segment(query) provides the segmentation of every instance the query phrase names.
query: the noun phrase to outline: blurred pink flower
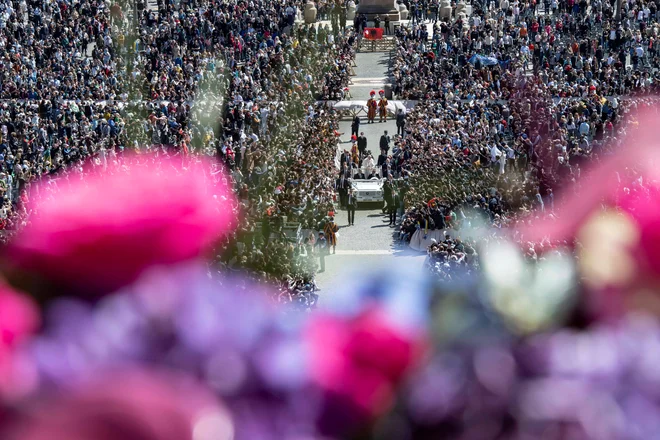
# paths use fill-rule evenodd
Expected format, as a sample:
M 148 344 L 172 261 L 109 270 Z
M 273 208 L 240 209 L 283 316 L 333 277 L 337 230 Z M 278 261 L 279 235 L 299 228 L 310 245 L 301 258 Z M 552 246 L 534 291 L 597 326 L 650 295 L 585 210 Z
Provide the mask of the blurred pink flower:
M 39 312 L 34 302 L 27 296 L 17 292 L 7 285 L 0 281 L 0 349 L 13 347 L 23 339 L 36 331 L 40 323 L 40 319 Z
M 5 397 L 15 396 L 21 393 L 25 384 L 23 371 L 18 362 L 18 356 L 16 352 L 17 346 L 24 341 L 37 330 L 40 324 L 40 315 L 36 304 L 27 296 L 17 292 L 0 281 L 0 396 Z
M 638 233 L 636 237 L 636 242 L 632 254 L 637 257 L 640 267 L 637 269 L 645 269 L 650 270 L 654 278 L 660 278 L 660 192 L 654 191 L 650 197 L 642 197 L 630 195 L 622 198 L 620 205 L 624 212 L 626 212 L 636 227 Z M 638 270 L 638 274 L 643 274 L 646 270 Z
M 173 162 L 154 161 L 146 165 L 133 164 L 128 159 L 127 166 L 109 173 L 92 173 L 49 198 L 44 197 L 29 207 L 37 212 L 8 249 L 8 259 L 12 267 L 43 275 L 47 280 L 81 288 L 107 292 L 132 282 L 145 268 L 154 265 L 175 263 L 200 256 L 219 236 L 232 228 L 235 216 L 232 207 L 233 192 L 220 180 L 224 175 L 211 175 L 211 165 L 204 162 L 182 166 Z M 50 190 L 45 184 L 39 192 L 46 193 Z
M 578 181 L 572 186 L 564 187 L 555 199 L 556 210 L 550 215 L 528 222 L 517 229 L 523 242 L 539 242 L 546 239 L 555 244 L 565 241 L 567 245 L 579 244 L 576 248 L 582 283 L 588 290 L 581 306 L 590 318 L 607 319 L 619 319 L 621 315 L 632 309 L 651 310 L 660 315 L 660 301 L 654 293 L 660 273 L 660 234 L 655 230 L 660 224 L 660 175 L 656 165 L 660 156 L 658 148 L 660 129 L 657 119 L 660 106 L 630 112 L 619 125 L 623 136 L 618 145 L 612 145 L 614 154 L 608 154 L 607 147 L 597 151 L 600 159 L 581 171 Z
M 39 396 L 18 410 L 17 415 L 5 423 L 0 430 L 0 437 L 4 440 L 49 440 L 53 439 L 82 440 L 226 440 L 233 438 L 233 425 L 228 414 L 219 404 L 210 392 L 182 376 L 159 372 L 135 370 L 98 375 L 94 381 L 71 387 L 49 396 Z
M 555 204 L 559 207 L 553 215 L 521 225 L 518 230 L 525 241 L 537 242 L 546 238 L 552 241 L 572 241 L 584 223 L 605 204 L 616 205 L 618 196 L 622 188 L 631 184 L 627 171 L 631 168 L 637 169 L 644 177 L 645 181 L 659 178 L 658 173 L 654 166 L 658 157 L 658 141 L 660 137 L 660 126 L 657 122 L 657 107 L 630 115 L 627 119 L 629 130 L 621 147 L 615 150 L 615 154 L 606 156 L 596 165 L 589 167 L 581 173 L 579 189 L 577 194 L 572 187 L 565 187 L 556 195 Z
M 364 312 L 352 319 L 320 314 L 315 315 L 311 320 L 308 329 L 305 333 L 308 339 L 311 355 L 310 371 L 313 379 L 327 394 L 328 404 L 334 408 L 326 412 L 334 421 L 341 420 L 348 425 L 366 423 L 386 411 L 392 403 L 395 389 L 421 354 L 421 339 L 401 332 L 388 322 L 386 317 L 376 309 Z

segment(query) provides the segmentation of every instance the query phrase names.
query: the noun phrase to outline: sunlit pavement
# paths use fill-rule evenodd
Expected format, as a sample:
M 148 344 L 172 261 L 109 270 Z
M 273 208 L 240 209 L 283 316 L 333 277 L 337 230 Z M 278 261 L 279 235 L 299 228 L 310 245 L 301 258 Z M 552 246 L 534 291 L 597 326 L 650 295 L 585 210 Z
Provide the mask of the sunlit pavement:
M 347 226 L 346 211 L 340 211 L 336 219 L 340 229 L 336 254 L 326 256 L 326 271 L 317 274 L 317 283 L 321 290 L 321 295 L 330 293 L 335 289 L 340 289 L 373 267 L 387 265 L 395 268 L 404 266 L 421 268 L 426 255 L 412 250 L 407 245 L 399 246 L 394 242 L 393 237 L 395 229 L 388 226 L 388 217 L 382 214 L 380 209 L 357 210 L 354 226 Z
M 339 210 L 335 219 L 340 228 L 336 253 L 326 257 L 326 271 L 317 274 L 317 283 L 321 290 L 321 306 L 323 295 L 331 294 L 333 290 L 344 288 L 374 267 L 406 268 L 406 273 L 417 268 L 421 269 L 426 255 L 396 244 L 394 239 L 396 228 L 388 227 L 389 217 L 383 214 L 379 206 L 372 204 L 364 204 L 358 207 L 355 217 L 355 226 L 348 226 L 347 211 Z M 369 91 L 373 89 L 377 92 L 381 87 L 377 86 L 387 75 L 387 62 L 390 56 L 386 53 L 358 53 L 357 57 L 356 78 L 355 85 L 350 87 L 353 100 L 365 100 L 369 98 Z M 365 133 L 368 140 L 367 146 L 376 160 L 379 153 L 379 142 L 384 130 L 388 130 L 388 134 L 393 137 L 396 132 L 396 124 L 391 118 L 385 123 L 367 124 L 366 117 L 361 117 L 360 131 Z M 350 150 L 351 120 L 341 121 L 339 131 L 344 133 L 338 150 Z

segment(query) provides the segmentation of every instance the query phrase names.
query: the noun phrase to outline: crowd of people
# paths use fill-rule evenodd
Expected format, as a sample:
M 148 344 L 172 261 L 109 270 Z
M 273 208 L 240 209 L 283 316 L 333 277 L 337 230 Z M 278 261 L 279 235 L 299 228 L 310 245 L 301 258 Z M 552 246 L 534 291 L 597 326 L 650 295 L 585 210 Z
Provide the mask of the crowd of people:
M 502 111 L 499 107 L 478 104 L 449 106 L 443 118 L 440 103 L 422 103 L 409 116 L 413 123 L 405 138 L 399 141 L 403 148 L 411 150 L 411 158 L 403 167 L 410 188 L 406 193 L 407 210 L 401 223 L 400 240 L 407 243 L 417 234 L 420 241 L 428 244 L 429 263 L 434 271 L 447 278 L 455 271 L 446 269 L 456 267 L 466 271 L 477 269 L 479 260 L 472 255 L 477 243 L 474 234 L 481 240 L 497 240 L 501 229 L 516 230 L 529 221 L 544 218 L 557 218 L 559 208 L 555 204 L 555 192 L 570 187 L 577 193 L 595 182 L 585 182 L 582 176 L 588 166 L 598 164 L 623 146 L 621 142 L 623 136 L 637 125 L 636 119 L 629 116 L 635 111 L 657 105 L 656 98 L 621 99 L 617 104 L 618 116 L 610 120 L 606 113 L 598 113 L 598 120 L 612 125 L 612 130 L 601 134 L 584 135 L 584 146 L 561 125 L 562 112 L 577 113 L 589 108 L 588 102 L 576 100 L 566 107 L 559 105 L 550 109 L 553 121 L 546 133 L 539 135 L 531 121 L 513 105 L 512 113 L 525 120 L 521 133 L 508 134 L 499 130 L 495 135 L 477 134 L 479 126 L 488 126 L 488 117 L 480 118 L 473 114 Z M 524 242 L 528 257 L 535 260 L 540 253 L 539 243 Z M 466 125 L 447 129 L 455 122 L 451 114 L 467 121 Z
M 31 195 L 32 182 L 45 177 L 54 181 L 74 177 L 90 159 L 94 167 L 120 163 L 127 151 L 192 160 L 195 155 L 217 157 L 236 189 L 242 225 L 219 250 L 219 264 L 254 270 L 255 276 L 283 284 L 285 292 L 312 290 L 314 268 L 298 262 L 299 242 L 281 232 L 288 222 L 297 222 L 302 228 L 317 230 L 333 210 L 333 181 L 330 177 L 338 135 L 337 115 L 314 104 L 316 100 L 340 96 L 346 86 L 354 58 L 356 34 L 350 30 L 331 30 L 323 26 L 305 26 L 295 22 L 304 2 L 296 1 L 189 0 L 175 3 L 159 1 L 156 10 L 143 1 L 135 5 L 89 1 L 71 2 L 13 2 L 8 0 L 0 3 L 0 152 L 0 234 L 5 241 L 30 218 L 26 203 Z M 263 247 L 257 248 L 256 235 L 263 238 Z
M 327 217 L 333 213 L 335 208 L 334 182 L 335 168 L 333 155 L 337 148 L 338 138 L 337 134 L 338 118 L 334 112 L 321 106 L 310 106 L 306 119 L 282 120 L 279 125 L 284 135 L 271 142 L 271 146 L 276 149 L 273 163 L 264 158 L 261 164 L 265 169 L 258 172 L 260 165 L 251 164 L 258 170 L 247 174 L 251 180 L 248 185 L 240 168 L 235 167 L 233 173 L 240 188 L 238 195 L 242 206 L 241 213 L 244 217 L 236 232 L 236 240 L 230 242 L 223 259 L 229 267 L 246 268 L 258 276 L 270 281 L 285 279 L 289 282 L 291 278 L 305 284 L 312 283 L 317 267 L 305 237 L 296 237 L 304 230 L 322 230 Z M 254 162 L 246 154 L 245 161 Z
M 492 4 L 473 4 L 471 17 L 460 16 L 450 23 L 435 21 L 430 36 L 426 23 L 397 28 L 398 41 L 393 72 L 395 80 L 394 92 L 400 99 L 437 99 L 458 97 L 462 99 L 508 99 L 534 75 L 553 98 L 581 97 L 588 94 L 608 96 L 645 92 L 654 86 L 660 61 L 657 51 L 659 24 L 655 15 L 646 4 L 624 2 L 624 20 L 618 21 L 613 18 L 614 2 L 595 2 L 591 5 L 576 2 L 569 8 L 566 2 L 554 2 L 557 7 L 547 7 L 544 14 L 538 14 L 540 7 L 533 2 L 509 2 L 505 0 L 496 7 Z
M 420 1 L 411 6 L 417 15 L 412 26 L 397 28 L 393 69 L 395 97 L 422 101 L 407 115 L 405 135 L 395 141 L 396 148 L 409 153 L 395 176 L 406 176 L 410 189 L 406 194 L 406 213 L 401 223 L 400 240 L 408 241 L 416 234 L 429 244 L 429 231 L 438 231 L 428 246 L 430 266 L 445 278 L 450 272 L 445 268 L 458 266 L 468 270 L 479 262 L 474 256 L 475 243 L 460 239 L 453 231 L 477 225 L 487 225 L 491 236 L 504 226 L 516 227 L 532 218 L 556 215 L 555 196 L 558 189 L 578 183 L 585 166 L 601 161 L 619 147 L 621 137 L 635 121 L 625 117 L 634 109 L 654 104 L 658 83 L 657 35 L 659 26 L 654 5 L 642 2 L 623 2 L 621 21 L 615 17 L 615 2 L 501 2 L 497 5 L 487 2 L 473 3 L 471 16 L 458 15 L 450 22 L 441 21 L 433 14 L 425 16 Z M 526 243 L 529 258 L 536 258 L 538 244 Z
M 139 2 L 136 8 L 100 2 L 6 2 L 0 4 L 0 76 L 0 224 L 4 240 L 29 217 L 24 208 L 32 181 L 45 176 L 66 175 L 91 157 L 100 167 L 132 150 L 186 157 L 193 154 L 212 155 L 225 164 L 241 204 L 242 223 L 234 237 L 222 246 L 221 262 L 235 268 L 249 267 L 264 278 L 308 285 L 315 270 L 300 239 L 291 240 L 291 223 L 306 231 L 321 229 L 335 210 L 334 152 L 338 141 L 338 117 L 333 111 L 313 104 L 317 99 L 341 99 L 348 85 L 358 33 L 340 26 L 304 26 L 294 23 L 303 5 L 298 1 L 209 1 L 159 2 L 156 11 Z M 582 167 L 615 149 L 621 115 L 641 97 L 656 90 L 660 60 L 656 40 L 660 26 L 653 3 L 624 2 L 619 20 L 613 2 L 474 2 L 470 16 L 459 14 L 450 21 L 440 21 L 436 2 L 408 1 L 412 26 L 397 26 L 392 70 L 395 98 L 423 100 L 409 115 L 397 115 L 397 134 L 378 157 L 365 160 L 371 173 L 387 177 L 388 209 L 396 216 L 406 204 L 400 237 L 408 240 L 419 230 L 448 228 L 470 217 L 467 208 L 497 226 L 510 224 L 531 211 L 552 213 L 556 188 L 579 177 Z M 342 18 L 344 9 L 331 7 L 330 16 Z

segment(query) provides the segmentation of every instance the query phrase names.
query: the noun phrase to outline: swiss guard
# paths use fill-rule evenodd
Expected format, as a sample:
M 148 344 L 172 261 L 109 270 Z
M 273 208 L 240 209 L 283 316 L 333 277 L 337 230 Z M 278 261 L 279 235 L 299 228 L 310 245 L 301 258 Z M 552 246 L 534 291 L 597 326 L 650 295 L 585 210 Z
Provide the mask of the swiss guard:
M 388 102 L 387 98 L 384 97 L 385 93 L 384 89 L 379 91 L 380 99 L 378 103 L 380 120 L 378 121 L 380 122 L 387 122 L 387 108 Z
M 367 106 L 368 110 L 367 111 L 368 123 L 374 123 L 375 118 L 376 114 L 377 105 L 378 105 L 374 97 L 376 93 L 372 90 L 370 93 L 370 98 L 367 102 Z

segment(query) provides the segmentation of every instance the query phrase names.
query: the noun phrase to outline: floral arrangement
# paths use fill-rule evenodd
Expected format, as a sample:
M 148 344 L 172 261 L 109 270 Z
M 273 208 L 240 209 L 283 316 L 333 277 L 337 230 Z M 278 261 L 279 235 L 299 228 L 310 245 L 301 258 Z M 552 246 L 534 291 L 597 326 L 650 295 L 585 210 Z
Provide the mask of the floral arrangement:
M 652 164 L 656 135 L 639 128 L 633 145 L 611 160 L 637 169 L 648 178 L 644 184 L 610 183 L 611 165 L 605 162 L 588 177 L 603 183 L 575 208 L 571 194 L 552 223 L 514 232 L 532 240 L 537 233 L 553 242 L 535 264 L 529 264 L 515 242 L 501 241 L 479 249 L 481 271 L 438 284 L 417 267 L 385 268 L 337 290 L 325 292 L 319 311 L 302 313 L 275 303 L 265 286 L 217 271 L 209 263 L 208 249 L 234 226 L 232 192 L 198 163 L 152 162 L 72 182 L 55 197 L 47 187 L 31 203 L 32 220 L 3 251 L 4 282 L 0 288 L 0 438 L 9 440 L 86 439 L 168 440 L 277 439 L 602 439 L 655 438 L 660 418 L 659 371 L 660 329 L 657 314 L 659 192 Z M 640 116 L 640 127 L 655 128 Z

